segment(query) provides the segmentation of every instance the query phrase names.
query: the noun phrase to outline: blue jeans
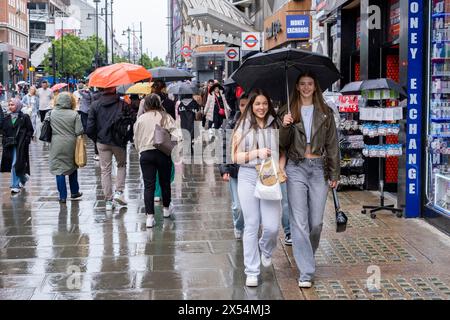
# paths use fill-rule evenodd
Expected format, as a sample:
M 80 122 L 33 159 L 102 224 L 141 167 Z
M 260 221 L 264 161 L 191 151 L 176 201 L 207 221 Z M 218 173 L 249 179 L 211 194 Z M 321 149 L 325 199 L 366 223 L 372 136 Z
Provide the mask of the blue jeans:
M 234 227 L 236 230 L 243 231 L 244 229 L 244 219 L 240 204 L 238 193 L 238 180 L 239 179 L 230 177 L 229 185 L 232 203 L 232 210 Z
M 290 235 L 290 225 L 289 221 L 290 209 L 288 200 L 287 183 L 283 183 L 282 185 L 281 183 L 282 199 L 282 225 L 285 235 Z
M 19 176 L 17 175 L 15 170 L 15 166 L 17 159 L 17 149 L 15 148 L 13 148 L 13 158 L 11 170 L 11 188 L 15 188 L 19 189 L 20 188 L 20 184 L 25 185 L 25 184 L 27 181 L 26 177 L 24 176 Z
M 310 281 L 314 279 L 316 268 L 316 262 L 314 256 L 319 246 L 323 223 L 323 220 L 329 187 L 324 174 L 324 163 L 322 159 L 306 159 L 298 164 L 288 161 L 286 168 L 289 202 L 291 209 L 291 213 L 290 220 L 292 232 L 292 248 L 293 254 L 297 267 L 300 272 L 300 276 L 299 281 Z
M 57 187 L 60 195 L 60 199 L 62 200 L 66 200 L 67 198 L 67 192 L 66 179 L 64 175 L 58 175 L 60 176 L 56 176 Z M 79 191 L 79 187 L 78 180 L 77 171 L 75 171 L 70 175 L 69 176 L 69 181 L 71 193 L 72 195 L 76 195 Z

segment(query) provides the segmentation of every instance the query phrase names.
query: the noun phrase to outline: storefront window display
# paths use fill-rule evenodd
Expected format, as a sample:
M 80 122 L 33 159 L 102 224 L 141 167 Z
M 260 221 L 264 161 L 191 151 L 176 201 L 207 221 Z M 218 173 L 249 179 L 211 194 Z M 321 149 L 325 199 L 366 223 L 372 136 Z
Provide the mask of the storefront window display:
M 430 61 L 429 70 L 430 74 L 428 112 L 428 143 L 427 172 L 427 192 L 426 197 L 427 206 L 432 208 L 450 217 L 450 166 L 449 162 L 450 156 L 450 0 L 433 0 L 431 4 L 430 13 Z

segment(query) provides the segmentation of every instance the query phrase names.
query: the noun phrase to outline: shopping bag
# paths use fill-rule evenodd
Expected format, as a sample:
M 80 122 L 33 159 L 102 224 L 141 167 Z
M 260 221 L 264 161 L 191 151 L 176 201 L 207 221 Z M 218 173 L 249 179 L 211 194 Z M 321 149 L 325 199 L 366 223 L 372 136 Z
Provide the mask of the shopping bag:
M 80 168 L 85 167 L 87 163 L 87 159 L 86 144 L 84 139 L 83 136 L 78 136 L 76 141 L 75 156 L 75 164 Z
M 52 131 L 50 117 L 49 115 L 48 118 L 47 116 L 42 124 L 40 135 L 38 139 L 44 142 L 51 143 L 52 137 Z
M 177 141 L 172 141 L 172 139 L 171 135 L 169 131 L 163 127 L 157 124 L 156 124 L 155 128 L 154 137 L 154 145 L 156 149 L 162 152 L 168 156 L 171 156 L 172 151 L 175 147 L 177 145 Z M 165 118 L 163 115 L 163 118 L 161 122 L 164 122 Z
M 282 200 L 282 195 L 281 188 L 276 167 L 273 158 L 268 158 L 260 167 L 258 174 L 257 181 L 254 193 L 254 196 L 259 199 L 266 200 Z
M 348 219 L 346 215 L 343 211 L 341 211 L 340 205 L 336 189 L 334 188 L 332 189 L 335 208 L 336 222 L 336 232 L 340 233 L 345 231 L 347 226 Z

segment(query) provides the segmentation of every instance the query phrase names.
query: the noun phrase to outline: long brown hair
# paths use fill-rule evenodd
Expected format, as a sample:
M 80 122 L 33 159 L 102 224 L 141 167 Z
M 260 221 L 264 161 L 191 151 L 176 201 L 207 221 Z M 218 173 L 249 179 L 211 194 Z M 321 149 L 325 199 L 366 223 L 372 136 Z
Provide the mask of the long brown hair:
M 269 95 L 265 91 L 261 89 L 254 89 L 249 96 L 249 101 L 244 111 L 237 122 L 235 127 L 233 131 L 232 146 L 232 159 L 234 163 L 236 161 L 235 157 L 235 153 L 237 148 L 245 138 L 247 134 L 249 134 L 252 129 L 255 130 L 259 129 L 256 117 L 253 112 L 253 106 L 258 96 L 263 96 L 267 99 L 268 103 L 268 111 L 266 115 L 264 120 L 266 125 L 270 116 L 276 118 L 277 114 L 274 108 L 271 100 Z M 246 132 L 242 132 L 244 128 L 243 126 L 247 118 L 250 118 L 250 127 Z M 240 131 L 241 135 L 238 142 L 235 135 Z
M 309 71 L 306 71 L 301 73 L 297 79 L 296 84 L 290 99 L 291 105 L 291 114 L 294 120 L 294 123 L 299 123 L 301 120 L 301 113 L 300 108 L 302 105 L 302 101 L 301 94 L 297 88 L 301 78 L 306 77 L 313 78 L 315 86 L 315 91 L 313 95 L 313 103 L 315 107 L 319 109 L 322 113 L 327 113 L 329 108 L 328 108 L 326 103 L 323 97 L 323 93 L 316 75 Z
M 266 124 L 271 114 L 276 119 L 276 113 L 269 95 L 264 90 L 260 89 L 255 89 L 250 93 L 249 100 L 246 107 L 244 111 L 241 115 L 235 127 L 236 129 L 240 127 L 247 118 L 250 117 L 250 129 L 258 129 L 258 126 L 256 118 L 253 112 L 253 105 L 255 101 L 258 96 L 263 96 L 267 99 L 268 103 L 268 111 L 264 120 Z

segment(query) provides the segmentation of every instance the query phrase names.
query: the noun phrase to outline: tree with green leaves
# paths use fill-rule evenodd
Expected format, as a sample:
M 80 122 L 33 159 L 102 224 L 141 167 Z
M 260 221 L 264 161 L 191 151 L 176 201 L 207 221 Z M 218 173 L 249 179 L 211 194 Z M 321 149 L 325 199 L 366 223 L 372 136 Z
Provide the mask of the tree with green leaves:
M 163 66 L 165 65 L 164 61 L 158 57 L 154 57 L 152 60 L 147 54 L 143 54 L 141 59 L 142 61 L 142 62 L 140 61 L 142 65 L 143 66 L 147 69 Z
M 81 78 L 93 71 L 95 64 L 96 42 L 96 37 L 94 36 L 84 40 L 76 36 L 69 34 L 65 34 L 63 39 L 61 38 L 52 42 L 55 47 L 55 61 L 57 66 L 56 71 L 56 77 L 66 77 L 71 76 L 77 78 Z M 46 55 L 43 63 L 45 72 L 52 75 L 52 65 L 51 63 L 52 51 L 51 47 Z M 98 43 L 99 53 L 99 57 L 103 57 L 105 53 L 105 46 L 103 41 L 99 38 Z

